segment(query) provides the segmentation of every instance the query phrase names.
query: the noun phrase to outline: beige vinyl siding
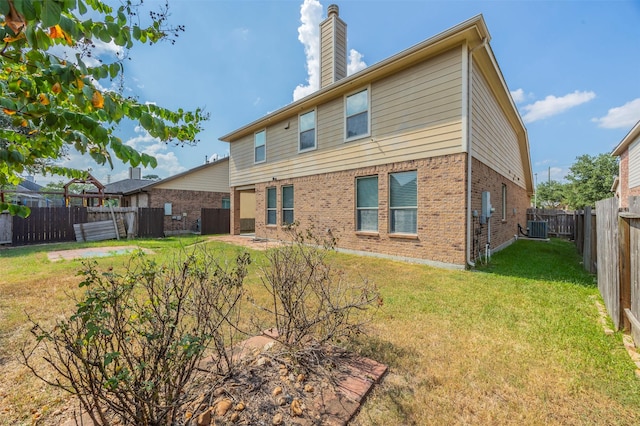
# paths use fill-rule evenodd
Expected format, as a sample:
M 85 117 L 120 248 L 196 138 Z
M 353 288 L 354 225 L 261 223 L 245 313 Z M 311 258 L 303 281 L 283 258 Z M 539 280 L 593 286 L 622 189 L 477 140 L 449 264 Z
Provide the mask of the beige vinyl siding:
M 317 150 L 301 153 L 297 152 L 297 117 L 268 126 L 267 132 L 267 163 L 254 165 L 252 159 L 252 135 L 230 144 L 231 160 L 231 186 L 239 186 L 279 179 L 334 172 L 364 167 L 462 152 L 462 76 L 461 53 L 459 49 L 455 49 L 369 85 L 371 93 L 371 136 L 348 142 L 344 142 L 344 96 L 317 106 Z M 357 91 L 367 87 L 353 87 Z
M 484 77 L 474 61 L 472 80 L 472 156 L 520 186 L 526 188 L 524 172 L 517 136 L 515 132 L 491 91 Z
M 324 87 L 338 80 L 347 76 L 346 51 L 346 24 L 338 18 L 332 17 L 324 21 L 321 26 L 321 87 Z
M 629 175 L 629 188 L 634 188 L 640 186 L 640 136 L 629 146 L 629 156 L 628 161 Z
M 155 188 L 181 190 L 197 191 L 220 192 L 230 192 L 229 181 L 229 161 L 221 161 L 184 175 L 160 184 L 156 185 Z
M 346 25 L 338 19 L 337 21 L 335 31 L 335 42 L 334 46 L 336 63 L 335 61 L 335 71 L 336 81 L 347 76 L 347 55 L 346 48 L 347 44 L 346 35 Z

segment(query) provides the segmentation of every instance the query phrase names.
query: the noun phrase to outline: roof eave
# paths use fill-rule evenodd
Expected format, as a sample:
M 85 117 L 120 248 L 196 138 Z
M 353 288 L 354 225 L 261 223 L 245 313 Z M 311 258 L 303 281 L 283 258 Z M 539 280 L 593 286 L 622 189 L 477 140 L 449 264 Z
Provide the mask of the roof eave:
M 635 125 L 623 139 L 617 147 L 613 150 L 612 155 L 615 156 L 620 156 L 627 148 L 636 138 L 640 137 L 640 119 Z
M 166 183 L 192 173 L 203 169 L 229 160 L 229 157 L 227 156 L 212 162 L 205 163 L 201 165 L 169 177 L 163 179 L 158 181 L 155 181 L 139 189 L 148 189 L 164 183 Z
M 290 118 L 305 110 L 341 96 L 356 87 L 368 84 L 449 49 L 462 44 L 466 41 L 469 47 L 472 48 L 491 38 L 482 15 L 478 15 L 382 61 L 377 63 L 321 89 L 306 97 L 292 103 L 236 130 L 219 138 L 223 142 L 234 142 L 267 126 Z

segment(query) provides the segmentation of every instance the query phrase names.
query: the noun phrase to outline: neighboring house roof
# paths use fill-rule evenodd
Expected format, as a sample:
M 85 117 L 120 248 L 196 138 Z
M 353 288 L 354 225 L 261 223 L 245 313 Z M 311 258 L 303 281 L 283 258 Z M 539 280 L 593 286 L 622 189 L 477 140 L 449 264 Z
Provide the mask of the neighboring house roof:
M 224 158 L 204 164 L 167 178 L 155 181 L 140 179 L 128 179 L 105 185 L 105 193 L 111 194 L 132 195 L 132 194 L 149 190 L 157 186 L 161 186 L 178 179 L 225 162 L 229 162 L 229 157 L 224 157 Z
M 474 51 L 474 56 L 485 76 L 509 122 L 516 133 L 519 145 L 519 152 L 524 172 L 526 189 L 529 195 L 533 194 L 533 174 L 532 174 L 527 131 L 518 112 L 492 50 L 488 43 L 491 38 L 482 15 L 478 15 L 380 62 L 322 88 L 310 95 L 275 111 L 220 138 L 221 141 L 233 143 L 272 124 L 289 119 L 301 112 L 342 96 L 353 90 L 357 86 L 364 86 L 384 78 L 467 42 L 469 49 Z
M 640 136 L 640 120 L 635 125 L 623 139 L 617 147 L 613 150 L 612 155 L 615 156 L 619 156 L 628 148 L 630 144 Z
M 138 191 L 152 184 L 154 182 L 149 180 L 137 179 L 127 179 L 107 184 L 104 190 L 105 194 L 125 194 Z
M 618 176 L 615 176 L 611 187 L 610 192 L 615 193 L 617 192 L 619 185 L 620 181 Z
M 25 179 L 18 184 L 16 189 L 20 191 L 24 191 L 39 192 L 42 188 L 42 186 L 34 182 Z

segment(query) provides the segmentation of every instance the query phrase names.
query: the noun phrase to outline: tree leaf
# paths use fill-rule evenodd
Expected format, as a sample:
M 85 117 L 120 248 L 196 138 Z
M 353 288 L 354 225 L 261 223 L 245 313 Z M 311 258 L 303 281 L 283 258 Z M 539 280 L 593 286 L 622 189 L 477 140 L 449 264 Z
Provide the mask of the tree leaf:
M 102 95 L 99 91 L 94 91 L 92 98 L 92 105 L 96 108 L 103 108 L 104 106 L 104 99 Z
M 44 27 L 50 27 L 54 26 L 59 23 L 62 12 L 61 5 L 55 0 L 47 0 L 42 3 L 41 22 Z

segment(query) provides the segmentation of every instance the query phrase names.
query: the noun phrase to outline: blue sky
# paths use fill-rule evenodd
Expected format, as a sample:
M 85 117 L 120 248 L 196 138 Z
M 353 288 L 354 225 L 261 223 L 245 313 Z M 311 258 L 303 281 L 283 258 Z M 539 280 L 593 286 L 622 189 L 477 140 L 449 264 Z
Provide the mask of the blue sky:
M 207 157 L 228 155 L 228 145 L 217 138 L 294 101 L 294 96 L 311 92 L 316 77 L 314 56 L 317 46 L 317 23 L 326 17 L 326 8 L 334 1 L 340 8 L 340 16 L 347 24 L 351 65 L 355 71 L 380 61 L 478 14 L 483 14 L 492 37 L 491 46 L 528 131 L 533 171 L 539 183 L 549 177 L 561 180 L 578 155 L 610 152 L 640 118 L 640 1 L 408 1 L 344 0 L 340 1 L 296 0 L 264 1 L 170 0 L 171 23 L 186 25 L 186 30 L 174 45 L 163 43 L 153 46 L 135 46 L 126 65 L 127 93 L 171 109 L 204 107 L 211 115 L 196 147 L 180 147 L 161 144 L 141 132 L 123 125 L 117 135 L 138 149 L 156 155 L 159 166 L 142 172 L 167 177 L 202 164 Z M 70 160 L 75 167 L 91 167 L 93 175 L 105 184 L 128 177 L 127 166 L 119 165 L 113 170 L 95 165 L 87 158 L 72 156 Z M 36 177 L 39 184 L 61 179 Z M 164 1 L 148 0 L 144 4 L 159 5 Z

